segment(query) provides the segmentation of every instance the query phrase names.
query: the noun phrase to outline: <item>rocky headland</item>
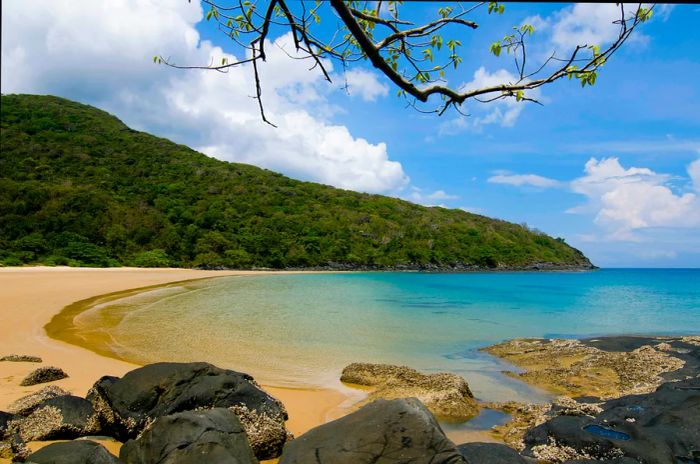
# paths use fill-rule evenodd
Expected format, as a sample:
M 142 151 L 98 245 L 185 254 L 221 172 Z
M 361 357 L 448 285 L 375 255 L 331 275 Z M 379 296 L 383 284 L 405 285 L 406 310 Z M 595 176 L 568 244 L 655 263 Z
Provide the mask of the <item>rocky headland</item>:
M 516 339 L 488 347 L 483 350 L 515 364 L 523 372 L 506 372 L 512 376 L 561 396 L 551 404 L 526 404 L 512 402 L 486 405 L 510 413 L 513 419 L 509 423 L 494 428 L 493 434 L 524 455 L 546 462 L 599 462 L 659 464 L 696 463 L 700 461 L 700 336 L 665 337 L 618 336 L 579 340 L 559 339 Z

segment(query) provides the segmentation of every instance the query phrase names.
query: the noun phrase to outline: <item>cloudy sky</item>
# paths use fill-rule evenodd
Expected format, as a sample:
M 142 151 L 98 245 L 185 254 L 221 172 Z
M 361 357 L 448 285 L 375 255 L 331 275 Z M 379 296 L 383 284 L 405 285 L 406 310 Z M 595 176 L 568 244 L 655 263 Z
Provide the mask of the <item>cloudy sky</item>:
M 294 54 L 289 35 L 277 34 L 262 71 L 267 113 L 279 128 L 275 129 L 260 121 L 250 69 L 242 68 L 226 73 L 178 70 L 152 64 L 157 53 L 182 64 L 205 64 L 239 52 L 204 19 L 203 8 L 194 0 L 112 0 L 103 2 L 72 0 L 2 1 L 2 93 L 54 94 L 106 109 L 131 126 L 183 143 L 214 157 L 258 165 L 295 177 L 345 188 L 400 197 L 424 204 L 459 208 L 536 227 L 583 250 L 597 265 L 609 267 L 699 267 L 700 259 L 700 60 L 698 56 L 700 9 L 696 4 L 657 9 L 653 19 L 606 65 L 594 88 L 582 88 L 575 82 L 563 81 L 541 89 L 537 95 L 545 106 L 511 102 L 466 106 L 467 116 L 449 112 L 439 117 L 406 109 L 393 86 L 364 64 L 346 71 L 334 68 L 330 85 L 304 61 L 289 59 Z M 604 44 L 614 37 L 615 8 L 609 5 L 509 4 L 503 18 L 479 17 L 479 31 L 464 39 L 464 64 L 459 73 L 449 76 L 468 88 L 511 78 L 512 62 L 488 55 L 489 44 L 515 24 L 535 24 L 537 43 L 532 50 L 534 59 L 554 50 L 565 51 L 579 42 Z M 411 14 L 419 19 L 435 14 L 436 5 L 410 4 Z

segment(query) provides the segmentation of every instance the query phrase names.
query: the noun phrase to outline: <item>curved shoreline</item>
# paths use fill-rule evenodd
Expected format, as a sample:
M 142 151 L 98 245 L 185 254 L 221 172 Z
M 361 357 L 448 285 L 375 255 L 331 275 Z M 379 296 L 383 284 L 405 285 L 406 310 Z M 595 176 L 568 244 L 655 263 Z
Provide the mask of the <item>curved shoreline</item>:
M 75 322 L 76 318 L 98 305 L 107 303 L 127 297 L 138 295 L 153 290 L 181 286 L 190 282 L 198 282 L 211 279 L 226 277 L 239 276 L 234 274 L 180 280 L 172 282 L 128 289 L 95 296 L 76 301 L 64 307 L 59 313 L 55 314 L 44 327 L 45 332 L 50 338 L 81 347 L 105 357 L 111 358 L 134 364 L 141 364 L 137 361 L 120 356 L 115 350 L 110 349 L 108 341 L 104 340 L 90 342 L 81 329 Z M 125 315 L 114 320 L 114 326 L 118 325 Z
M 43 359 L 43 364 L 0 362 L 0 411 L 15 400 L 44 386 L 19 387 L 20 380 L 39 365 L 55 365 L 67 371 L 70 377 L 53 383 L 82 397 L 96 380 L 105 375 L 121 376 L 140 365 L 125 361 L 113 353 L 80 343 L 74 344 L 76 336 L 75 330 L 66 337 L 60 327 L 66 320 L 78 315 L 74 312 L 85 302 L 138 293 L 151 288 L 176 285 L 191 281 L 218 277 L 278 274 L 291 272 L 269 271 L 214 271 L 171 269 L 115 268 L 25 267 L 21 268 L 0 268 L 0 318 L 4 321 L 0 326 L 0 351 L 1 355 L 30 353 Z M 283 402 L 289 411 L 290 419 L 287 425 L 293 433 L 298 434 L 337 416 L 349 397 L 340 391 L 317 388 L 294 388 L 265 385 L 266 390 Z

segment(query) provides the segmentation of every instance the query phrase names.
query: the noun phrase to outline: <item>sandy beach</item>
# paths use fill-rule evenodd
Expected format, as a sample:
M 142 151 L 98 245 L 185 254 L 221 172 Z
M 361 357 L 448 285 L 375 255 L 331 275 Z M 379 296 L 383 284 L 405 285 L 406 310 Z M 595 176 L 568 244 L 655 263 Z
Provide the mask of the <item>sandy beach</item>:
M 13 401 L 46 385 L 23 387 L 19 385 L 24 377 L 39 366 L 55 366 L 64 369 L 71 377 L 52 383 L 83 397 L 95 381 L 103 375 L 120 376 L 139 366 L 103 356 L 83 348 L 49 338 L 44 329 L 45 325 L 66 306 L 76 301 L 107 293 L 186 280 L 224 276 L 265 274 L 265 271 L 209 271 L 177 269 L 108 268 L 26 267 L 22 268 L 0 268 L 0 356 L 12 354 L 28 354 L 42 357 L 43 363 L 0 362 L 0 410 L 4 410 Z M 277 388 L 265 385 L 266 390 L 285 404 L 290 416 L 288 427 L 296 436 L 332 418 L 347 397 L 337 390 Z

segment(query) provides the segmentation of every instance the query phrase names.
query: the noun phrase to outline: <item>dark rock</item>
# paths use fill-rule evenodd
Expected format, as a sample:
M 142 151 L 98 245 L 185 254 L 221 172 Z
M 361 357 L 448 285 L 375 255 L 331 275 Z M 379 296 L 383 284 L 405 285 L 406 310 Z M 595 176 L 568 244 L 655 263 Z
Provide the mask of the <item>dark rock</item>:
M 38 405 L 28 416 L 14 420 L 13 425 L 25 441 L 71 439 L 82 436 L 99 433 L 99 421 L 90 402 L 80 397 L 66 395 L 49 399 Z
M 215 408 L 204 411 L 193 411 L 183 412 L 158 418 L 135 440 L 130 440 L 123 445 L 120 452 L 120 460 L 127 464 L 198 464 L 203 463 L 220 464 L 258 464 L 249 443 L 244 428 L 236 415 L 228 409 Z
M 220 407 L 229 408 L 238 415 L 245 429 L 254 452 L 259 459 L 267 459 L 278 456 L 289 436 L 284 424 L 288 416 L 282 404 L 262 390 L 251 376 L 231 370 L 220 369 L 210 364 L 201 363 L 159 363 L 148 365 L 130 372 L 120 379 L 113 377 L 103 377 L 93 387 L 88 396 L 99 416 L 105 432 L 123 441 L 134 437 L 150 422 L 159 417 L 190 410 Z
M 390 400 L 378 400 L 353 413 L 334 421 L 315 428 L 288 443 L 278 464 L 363 464 L 367 463 L 386 464 L 396 463 L 427 464 L 462 464 L 466 462 L 453 443 L 447 438 L 430 412 L 415 398 Z
M 119 464 L 119 460 L 100 444 L 87 440 L 77 440 L 75 441 L 54 443 L 42 448 L 29 456 L 26 461 L 37 464 Z
M 4 361 L 13 362 L 32 362 L 39 363 L 43 362 L 41 358 L 36 356 L 11 354 L 11 355 L 4 356 L 0 358 L 0 362 Z
M 625 396 L 602 404 L 602 411 L 594 416 L 561 416 L 553 418 L 529 431 L 525 436 L 526 454 L 543 459 L 555 457 L 557 452 L 569 447 L 584 455 L 599 459 L 611 459 L 623 456 L 639 460 L 647 464 L 674 464 L 678 462 L 689 462 L 700 461 L 700 377 L 687 380 L 662 384 L 655 392 L 649 394 Z
M 13 414 L 2 411 L 0 411 L 0 439 L 2 439 L 7 431 L 8 429 L 8 423 L 12 420 L 13 420 L 15 416 Z
M 528 464 L 526 460 L 515 450 L 505 445 L 494 443 L 468 443 L 457 446 L 458 450 L 466 460 L 467 464 Z
M 597 348 L 604 351 L 613 352 L 629 352 L 645 345 L 651 345 L 664 352 L 683 361 L 684 365 L 679 369 L 660 374 L 664 380 L 683 380 L 687 378 L 697 376 L 700 371 L 700 337 L 694 336 L 664 337 L 624 336 L 611 336 L 580 340 L 583 344 Z
M 30 386 L 42 383 L 50 382 L 69 377 L 62 369 L 51 366 L 45 366 L 37 369 L 24 378 L 20 384 L 22 386 Z

